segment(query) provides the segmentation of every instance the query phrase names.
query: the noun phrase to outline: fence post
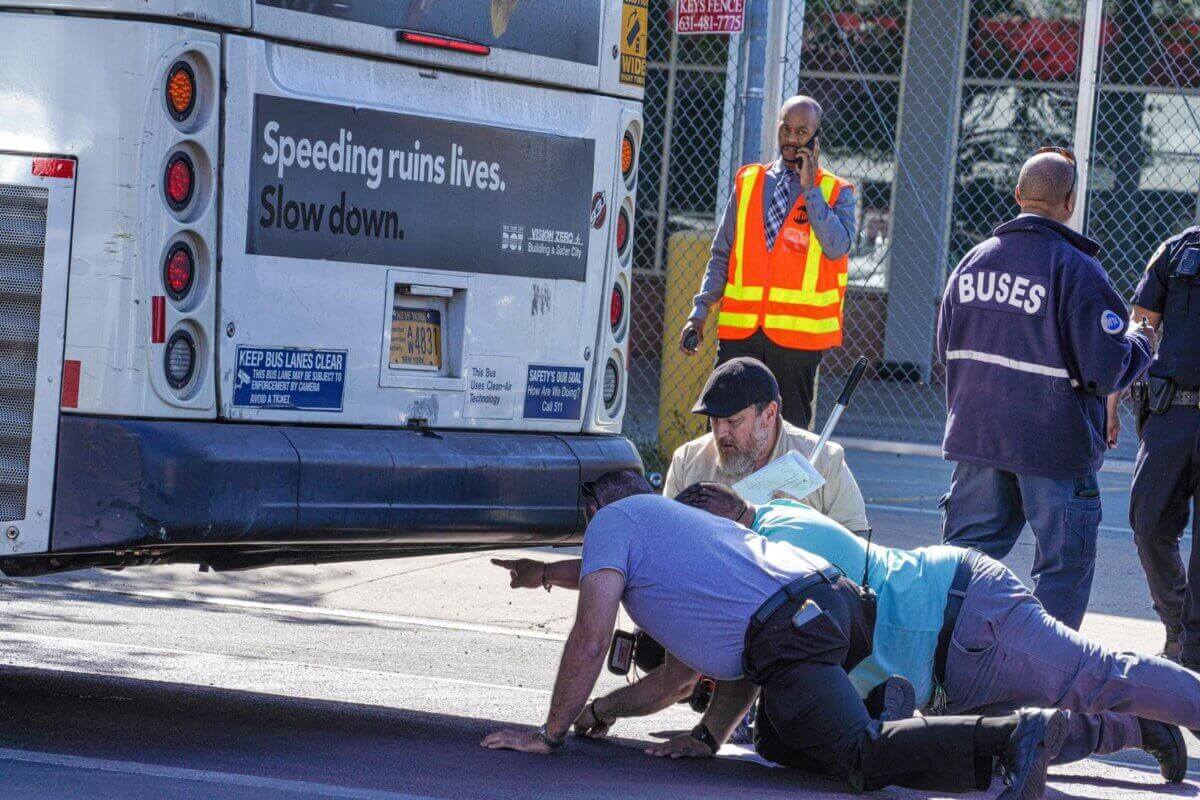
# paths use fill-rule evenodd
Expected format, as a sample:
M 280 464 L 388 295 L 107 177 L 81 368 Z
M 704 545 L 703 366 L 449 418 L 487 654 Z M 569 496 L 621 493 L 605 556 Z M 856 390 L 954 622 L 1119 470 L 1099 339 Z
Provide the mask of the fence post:
M 744 105 L 741 164 L 762 161 L 762 134 L 764 114 L 764 95 L 767 65 L 768 31 L 771 13 L 768 0 L 748 0 L 746 7 L 745 29 L 742 45 L 747 51 L 747 67 L 743 93 Z
M 780 0 L 771 6 L 762 113 L 761 140 L 761 152 L 764 160 L 775 156 L 777 145 L 776 122 L 779 108 L 783 101 L 798 92 L 805 7 L 805 0 Z
M 1090 180 L 1096 107 L 1096 97 L 1099 78 L 1101 39 L 1104 15 L 1104 0 L 1087 0 L 1085 7 L 1080 67 L 1080 80 L 1073 148 L 1077 159 L 1076 207 L 1069 225 L 1078 231 L 1085 232 L 1087 220 L 1088 189 Z
M 654 274 L 661 275 L 663 270 L 664 254 L 664 240 L 667 223 L 667 213 L 670 165 L 672 153 L 672 141 L 678 54 L 678 37 L 672 28 L 670 39 L 668 62 L 668 72 L 662 140 L 662 147 L 658 180 L 658 197 L 654 257 Z

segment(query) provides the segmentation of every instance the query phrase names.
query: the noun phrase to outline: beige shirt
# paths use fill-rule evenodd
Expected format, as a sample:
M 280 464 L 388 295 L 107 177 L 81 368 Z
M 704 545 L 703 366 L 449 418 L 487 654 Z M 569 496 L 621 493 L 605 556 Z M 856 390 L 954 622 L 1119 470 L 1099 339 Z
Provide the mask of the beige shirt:
M 826 443 L 821 458 L 814 464 L 826 481 L 823 486 L 803 501 L 852 531 L 862 531 L 869 527 L 864 500 L 856 481 L 845 462 L 843 447 L 831 441 Z M 679 447 L 674 454 L 664 483 L 663 494 L 671 498 L 696 481 L 709 481 L 731 486 L 745 475 L 730 475 L 718 469 L 718 450 L 712 434 L 708 433 Z M 819 436 L 781 420 L 783 427 L 769 459 L 774 460 L 793 450 L 811 460 Z

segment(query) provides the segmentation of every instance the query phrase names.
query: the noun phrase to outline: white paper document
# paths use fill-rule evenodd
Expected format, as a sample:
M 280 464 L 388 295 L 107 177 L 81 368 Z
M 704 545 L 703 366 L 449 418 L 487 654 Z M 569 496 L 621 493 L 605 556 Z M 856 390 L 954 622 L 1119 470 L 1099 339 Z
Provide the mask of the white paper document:
M 798 499 L 803 499 L 824 485 L 825 480 L 806 458 L 797 452 L 791 451 L 734 484 L 732 488 L 749 502 L 758 505 L 772 501 L 775 490 L 782 491 Z

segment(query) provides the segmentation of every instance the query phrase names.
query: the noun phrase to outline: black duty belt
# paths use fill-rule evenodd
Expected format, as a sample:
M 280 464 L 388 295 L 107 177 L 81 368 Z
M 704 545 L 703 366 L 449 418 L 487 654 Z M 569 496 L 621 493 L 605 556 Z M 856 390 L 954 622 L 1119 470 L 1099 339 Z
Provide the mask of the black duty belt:
M 976 550 L 969 550 L 957 569 L 948 596 L 948 602 L 944 613 L 943 624 L 938 637 L 937 647 L 935 652 L 934 677 L 939 684 L 944 686 L 946 665 L 950 643 L 975 565 L 983 554 Z
M 1200 392 L 1187 390 L 1177 389 L 1172 400 L 1172 405 L 1180 405 L 1200 408 Z
M 837 567 L 827 563 L 822 567 L 817 568 L 813 573 L 798 578 L 781 588 L 762 603 L 751 618 L 749 628 L 756 631 L 764 627 L 777 612 L 790 602 L 822 582 L 835 583 L 844 573 Z

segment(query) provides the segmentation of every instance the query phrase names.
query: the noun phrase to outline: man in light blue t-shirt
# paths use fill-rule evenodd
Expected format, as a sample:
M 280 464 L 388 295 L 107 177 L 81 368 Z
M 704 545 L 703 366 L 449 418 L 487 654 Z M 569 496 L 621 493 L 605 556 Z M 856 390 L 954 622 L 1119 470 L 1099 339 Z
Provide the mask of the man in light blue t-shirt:
M 1191 713 L 1200 713 L 1200 678 L 1166 660 L 1129 653 L 1112 653 L 1052 618 L 1010 569 L 977 551 L 942 545 L 908 550 L 870 545 L 868 582 L 879 597 L 871 653 L 849 673 L 861 696 L 892 674 L 904 676 L 914 685 L 917 705 L 932 713 L 991 713 L 1021 706 L 1060 707 L 1071 712 L 1067 739 L 1055 762 L 1063 763 L 1129 748 L 1141 748 L 1155 756 L 1166 779 L 1179 782 L 1186 772 L 1186 746 L 1176 722 L 1193 728 Z M 682 491 L 675 500 L 738 522 L 774 542 L 786 542 L 827 560 L 861 583 L 868 556 L 867 542 L 819 512 L 794 500 L 780 499 L 763 506 L 750 505 L 728 486 L 699 482 Z M 1186 713 L 1178 703 L 1193 707 Z

